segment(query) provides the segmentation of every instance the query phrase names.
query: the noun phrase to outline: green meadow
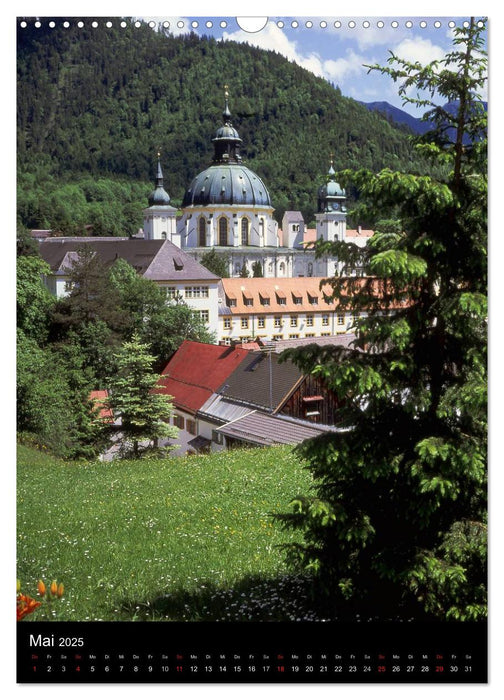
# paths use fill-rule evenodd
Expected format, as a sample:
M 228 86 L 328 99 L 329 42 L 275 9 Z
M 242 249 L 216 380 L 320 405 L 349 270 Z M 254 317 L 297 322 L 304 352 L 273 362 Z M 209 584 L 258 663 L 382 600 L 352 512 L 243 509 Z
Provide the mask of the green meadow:
M 238 450 L 201 456 L 106 463 L 69 463 L 22 445 L 18 449 L 17 558 L 21 592 L 37 598 L 37 581 L 64 583 L 64 597 L 44 604 L 25 620 L 268 620 L 313 619 L 304 602 L 308 581 L 287 571 L 280 546 L 301 536 L 284 531 L 272 519 L 274 513 L 286 512 L 293 497 L 309 490 L 311 478 L 290 447 Z

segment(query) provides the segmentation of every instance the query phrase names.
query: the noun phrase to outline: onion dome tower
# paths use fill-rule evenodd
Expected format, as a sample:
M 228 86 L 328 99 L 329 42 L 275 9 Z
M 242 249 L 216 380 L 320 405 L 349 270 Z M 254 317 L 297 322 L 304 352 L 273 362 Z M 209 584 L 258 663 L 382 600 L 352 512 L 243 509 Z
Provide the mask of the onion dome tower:
M 327 177 L 327 182 L 318 189 L 318 213 L 316 214 L 317 226 L 317 238 L 322 238 L 327 241 L 344 240 L 346 231 L 346 192 L 335 179 L 335 172 L 333 166 L 333 159 L 331 154 L 330 166 Z
M 182 204 L 183 215 L 179 228 L 184 247 L 228 246 L 262 246 L 277 245 L 278 238 L 276 222 L 272 219 L 273 210 L 269 193 L 264 183 L 259 176 L 243 164 L 240 152 L 242 141 L 237 130 L 233 127 L 226 85 L 225 96 L 225 106 L 222 114 L 223 125 L 218 128 L 213 139 L 214 153 L 210 166 L 194 178 L 185 193 Z
M 176 208 L 170 205 L 170 197 L 164 188 L 164 182 L 160 159 L 160 155 L 158 152 L 157 173 L 155 184 L 155 188 L 148 197 L 149 208 L 144 209 L 144 238 L 149 239 L 167 239 L 178 245 L 180 244 L 176 232 Z
M 158 153 L 157 173 L 155 190 L 149 195 L 148 201 L 150 206 L 157 205 L 165 206 L 170 204 L 170 197 L 168 193 L 164 190 L 163 184 L 164 180 L 160 162 L 160 154 Z
M 318 212 L 322 212 L 341 211 L 346 212 L 346 191 L 334 180 L 335 172 L 333 166 L 332 153 L 331 155 L 330 166 L 327 177 L 327 183 L 319 188 L 318 193 Z

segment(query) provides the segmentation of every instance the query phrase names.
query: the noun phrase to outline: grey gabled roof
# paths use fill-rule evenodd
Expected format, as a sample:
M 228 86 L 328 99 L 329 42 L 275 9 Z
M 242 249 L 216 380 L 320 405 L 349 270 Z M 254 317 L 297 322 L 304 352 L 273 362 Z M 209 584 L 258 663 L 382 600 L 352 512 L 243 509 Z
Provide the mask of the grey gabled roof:
M 221 434 L 245 442 L 264 446 L 278 444 L 297 444 L 307 439 L 317 437 L 329 429 L 299 423 L 276 416 L 272 416 L 254 411 L 217 429 Z
M 217 282 L 220 278 L 216 275 L 205 268 L 190 255 L 169 241 L 164 241 L 164 245 L 160 249 L 147 270 L 144 276 L 155 281 L 159 281 L 168 279 L 174 281 L 179 280 L 183 281 L 194 280 L 205 280 L 209 282 Z
M 294 339 L 286 339 L 264 343 L 265 348 L 270 348 L 276 353 L 280 353 L 288 349 L 293 349 L 315 344 L 319 346 L 332 345 L 349 348 L 356 339 L 356 335 L 352 333 L 342 333 L 337 335 Z
M 208 418 L 213 421 L 220 423 L 226 423 L 234 420 L 252 412 L 252 408 L 243 404 L 227 399 L 220 394 L 214 393 L 201 407 L 198 413 L 199 416 Z
M 252 408 L 257 408 L 268 411 L 274 411 L 281 407 L 297 386 L 301 383 L 303 376 L 301 370 L 289 361 L 280 363 L 278 357 L 274 353 L 250 352 L 247 356 L 219 388 L 218 392 L 223 398 L 246 404 Z
M 63 272 L 63 268 L 70 267 L 72 262 L 75 258 L 77 251 L 83 247 L 88 247 L 99 255 L 103 263 L 107 265 L 112 263 L 119 258 L 126 260 L 141 275 L 154 281 L 184 281 L 203 280 L 216 282 L 219 278 L 201 265 L 191 256 L 167 240 L 152 240 L 109 237 L 84 238 L 80 237 L 49 238 L 40 245 L 40 253 L 43 259 L 48 263 L 55 274 Z
M 296 223 L 301 221 L 305 222 L 302 214 L 300 211 L 296 211 L 288 210 L 290 211 L 285 211 L 283 219 L 284 219 L 289 223 Z
M 42 257 L 50 266 L 54 273 L 60 272 L 70 263 L 76 259 L 76 253 L 83 248 L 89 248 L 97 253 L 104 264 L 111 264 L 118 258 L 124 259 L 134 267 L 141 274 L 143 275 L 165 241 L 159 240 L 148 240 L 113 237 L 60 237 L 48 239 L 41 244 L 39 250 Z

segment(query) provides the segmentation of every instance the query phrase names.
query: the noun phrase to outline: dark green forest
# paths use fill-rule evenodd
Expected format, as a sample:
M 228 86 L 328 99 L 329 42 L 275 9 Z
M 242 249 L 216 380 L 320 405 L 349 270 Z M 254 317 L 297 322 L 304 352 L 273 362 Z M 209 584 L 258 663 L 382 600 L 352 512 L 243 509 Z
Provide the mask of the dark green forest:
M 186 187 L 195 175 L 209 164 L 213 152 L 212 137 L 222 118 L 224 85 L 228 83 L 233 123 L 242 136 L 244 161 L 267 182 L 279 222 L 286 209 L 301 210 L 307 222 L 313 220 L 317 188 L 324 180 L 331 152 L 336 170 L 366 168 L 376 172 L 385 167 L 406 172 L 418 172 L 425 169 L 413 151 L 407 129 L 396 126 L 354 100 L 342 96 L 338 88 L 274 52 L 193 34 L 177 37 L 129 22 L 121 29 L 116 17 L 111 28 L 105 26 L 106 18 L 100 18 L 99 26 L 78 28 L 75 21 L 66 29 L 59 20 L 51 30 L 46 19 L 38 30 L 30 20 L 26 28 L 18 27 L 17 147 L 18 161 L 18 222 L 23 228 L 53 228 L 69 234 L 83 233 L 89 225 L 95 235 L 133 235 L 142 224 L 142 211 L 152 187 L 157 151 L 161 152 L 166 187 L 174 205 L 179 205 Z

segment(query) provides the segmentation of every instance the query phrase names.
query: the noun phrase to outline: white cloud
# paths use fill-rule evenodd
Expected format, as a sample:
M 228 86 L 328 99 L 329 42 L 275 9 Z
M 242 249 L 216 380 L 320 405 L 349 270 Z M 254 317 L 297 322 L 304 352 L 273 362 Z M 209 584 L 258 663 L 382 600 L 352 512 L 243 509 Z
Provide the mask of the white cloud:
M 335 60 L 331 59 L 323 61 L 324 76 L 333 81 L 343 81 L 354 76 L 362 76 L 367 69 L 364 68 L 364 64 L 370 64 L 373 62 L 361 55 L 356 54 L 353 50 L 348 50 L 345 57 L 342 57 Z
M 424 65 L 433 61 L 442 59 L 445 55 L 444 49 L 432 43 L 429 39 L 425 39 L 417 36 L 405 39 L 393 49 L 393 53 L 400 58 L 413 63 L 418 62 Z
M 368 28 L 357 26 L 352 36 L 356 41 L 360 50 L 364 50 L 374 46 L 385 45 L 390 46 L 406 36 L 411 30 L 404 28 L 393 28 L 388 23 L 383 27 L 378 27 L 373 24 Z
M 223 39 L 237 42 L 246 43 L 263 49 L 276 51 L 288 59 L 294 61 L 303 67 L 320 76 L 323 75 L 322 61 L 318 55 L 314 53 L 303 55 L 298 49 L 297 43 L 289 40 L 283 31 L 274 23 L 270 21 L 262 31 L 254 34 L 247 33 L 241 30 L 231 33 L 223 32 Z
M 344 56 L 336 59 L 322 59 L 320 55 L 314 52 L 304 53 L 300 50 L 297 41 L 289 40 L 285 33 L 274 22 L 269 22 L 263 31 L 253 35 L 239 30 L 233 33 L 224 32 L 223 39 L 246 43 L 264 49 L 273 50 L 318 76 L 334 81 L 343 81 L 348 78 L 363 73 L 363 63 L 370 63 L 369 59 L 357 54 L 352 50 L 348 50 Z

